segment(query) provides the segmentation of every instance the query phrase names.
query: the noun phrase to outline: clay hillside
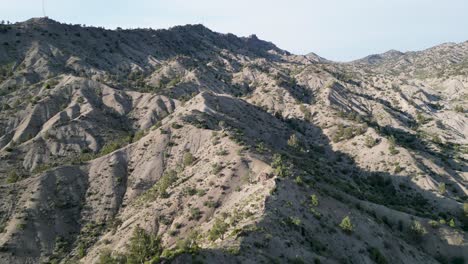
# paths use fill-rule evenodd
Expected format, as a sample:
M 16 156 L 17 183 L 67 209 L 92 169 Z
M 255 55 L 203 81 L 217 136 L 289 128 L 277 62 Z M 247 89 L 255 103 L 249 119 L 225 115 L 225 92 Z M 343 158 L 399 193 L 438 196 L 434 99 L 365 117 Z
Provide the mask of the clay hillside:
M 216 33 L 201 25 L 178 26 L 165 30 L 138 29 L 116 30 L 65 24 L 46 18 L 36 18 L 20 23 L 0 25 L 0 263 L 379 263 L 463 263 L 468 260 L 468 115 L 468 42 L 443 44 L 423 51 L 407 52 L 391 51 L 347 63 L 335 63 L 311 53 L 304 56 L 294 55 L 258 38 Z

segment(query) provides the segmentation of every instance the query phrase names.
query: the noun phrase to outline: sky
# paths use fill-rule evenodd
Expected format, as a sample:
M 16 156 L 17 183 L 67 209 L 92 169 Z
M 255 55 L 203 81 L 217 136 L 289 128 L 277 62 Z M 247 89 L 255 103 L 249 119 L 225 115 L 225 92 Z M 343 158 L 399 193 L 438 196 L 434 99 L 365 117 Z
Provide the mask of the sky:
M 349 61 L 393 49 L 403 51 L 420 50 L 446 42 L 462 42 L 468 40 L 468 0 L 290 0 L 286 1 L 270 0 L 133 0 L 44 0 L 46 15 L 58 22 L 99 26 L 112 29 L 119 27 L 125 28 L 150 27 L 155 29 L 187 24 L 202 24 L 217 32 L 235 34 L 242 37 L 255 34 L 260 38 L 275 43 L 278 47 L 296 54 L 305 54 L 313 52 L 325 58 L 337 61 Z M 0 19 L 16 22 L 43 16 L 42 0 L 0 0 Z

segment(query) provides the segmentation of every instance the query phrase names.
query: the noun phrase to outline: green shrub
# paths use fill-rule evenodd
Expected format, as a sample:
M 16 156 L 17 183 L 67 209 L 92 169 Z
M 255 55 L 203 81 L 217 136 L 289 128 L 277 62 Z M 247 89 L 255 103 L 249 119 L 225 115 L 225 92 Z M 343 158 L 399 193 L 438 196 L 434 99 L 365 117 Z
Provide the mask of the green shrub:
M 192 208 L 191 207 L 190 212 L 189 220 L 197 220 L 201 219 L 202 215 L 202 214 L 199 208 Z
M 394 136 L 390 136 L 389 141 L 389 151 L 391 155 L 395 155 L 399 153 L 399 152 L 396 148 L 396 141 Z
M 206 190 L 202 189 L 196 189 L 196 192 L 197 196 L 201 197 L 205 195 L 206 194 Z
M 446 191 L 446 187 L 445 183 L 441 183 L 440 185 L 439 183 L 438 190 L 439 194 L 443 195 L 443 193 L 444 195 Z
M 412 239 L 417 242 L 421 241 L 422 239 L 427 233 L 426 229 L 424 227 L 419 221 L 415 220 L 410 224 L 409 234 Z
M 399 173 L 404 170 L 403 169 L 399 164 L 396 164 L 394 169 L 394 173 Z
M 84 257 L 86 254 L 86 248 L 84 244 L 85 243 L 79 243 L 78 248 L 78 256 L 80 259 Z
M 169 81 L 166 86 L 166 87 L 170 88 L 168 87 L 173 87 L 175 86 L 181 82 L 181 78 L 179 77 L 175 77 L 175 78 Z
M 292 148 L 293 149 L 297 149 L 295 150 L 299 149 L 300 145 L 299 140 L 296 135 L 297 134 L 292 134 L 288 140 L 287 142 L 288 146 Z
M 449 226 L 453 228 L 457 227 L 456 226 L 454 219 L 452 218 L 449 222 Z
M 433 228 L 438 228 L 440 224 L 439 222 L 434 220 L 431 220 L 427 223 Z
M 258 142 L 255 147 L 256 150 L 260 153 L 265 153 L 268 149 L 265 144 L 264 142 Z
M 222 149 L 218 151 L 217 150 L 216 155 L 221 156 L 225 156 L 229 154 L 230 153 L 226 150 L 224 149 Z
M 354 227 L 351 221 L 349 216 L 345 216 L 347 217 L 344 217 L 339 225 L 339 226 L 344 232 L 349 233 L 353 232 L 354 228 Z
M 158 237 L 145 231 L 145 230 L 139 227 L 136 227 L 130 240 L 128 253 L 126 254 L 127 258 L 127 263 L 131 264 L 144 263 L 148 262 L 153 263 L 159 261 L 159 257 L 162 252 L 161 239 Z
M 287 224 L 291 226 L 299 227 L 300 226 L 302 222 L 300 218 L 298 217 L 288 217 L 286 221 Z
M 217 174 L 221 172 L 223 168 L 223 166 L 218 163 L 214 163 L 213 165 L 212 163 L 212 173 L 216 175 Z
M 301 104 L 299 110 L 300 108 L 300 110 L 304 115 L 304 120 L 309 121 L 311 121 L 312 115 L 309 109 L 307 109 L 305 105 Z
M 161 255 L 161 258 L 163 258 L 169 262 L 177 256 L 181 254 L 188 253 L 192 255 L 196 255 L 199 250 L 199 247 L 197 243 L 198 237 L 198 232 L 193 230 L 190 234 L 183 239 L 176 242 L 176 244 L 175 248 L 171 249 L 165 249 Z M 193 263 L 197 263 L 195 260 Z
M 44 172 L 48 170 L 49 170 L 55 166 L 54 164 L 41 164 L 37 166 L 36 166 L 32 172 L 34 174 L 36 174 Z
M 167 188 L 169 188 L 177 179 L 177 175 L 176 171 L 172 170 L 166 170 L 163 175 L 160 179 L 157 184 L 157 190 L 160 196 L 164 198 L 166 198 L 168 197 Z
M 319 204 L 318 197 L 314 194 L 310 196 L 311 200 L 311 205 L 315 207 L 317 207 Z
M 16 171 L 10 171 L 7 178 L 7 183 L 11 184 L 17 182 L 20 178 L 18 174 L 17 175 Z
M 364 143 L 366 147 L 370 148 L 374 147 L 377 143 L 376 139 L 369 135 L 367 135 L 365 139 L 365 142 Z
M 206 206 L 210 208 L 217 208 L 221 205 L 220 204 L 218 201 L 214 201 L 210 200 L 209 201 L 205 201 L 204 204 Z
M 133 137 L 132 140 L 132 142 L 135 142 L 139 140 L 145 136 L 145 131 L 143 130 L 139 130 L 141 131 L 136 132 Z
M 130 240 L 128 252 L 126 254 L 112 253 L 112 251 L 108 249 L 103 250 L 100 255 L 97 264 L 125 264 L 154 263 L 159 263 L 162 251 L 161 240 L 158 236 L 153 235 L 147 232 L 143 229 L 139 227 L 136 227 Z
M 171 124 L 171 127 L 175 129 L 179 129 L 183 127 L 183 126 L 179 124 L 176 122 L 175 122 Z
M 385 256 L 381 254 L 381 252 L 377 249 L 379 248 L 372 247 L 368 249 L 369 255 L 372 260 L 377 264 L 387 264 L 388 262 L 385 257 Z
M 290 174 L 290 168 L 283 159 L 282 155 L 277 153 L 275 155 L 274 153 L 273 160 L 271 166 L 274 169 L 274 173 L 280 177 L 288 177 Z
M 101 149 L 99 153 L 99 156 L 103 156 L 111 153 L 123 147 L 132 141 L 132 138 L 129 136 L 124 136 L 113 141 L 106 143 Z
M 214 223 L 212 227 L 209 232 L 208 237 L 211 241 L 214 241 L 219 238 L 224 238 L 224 235 L 228 228 L 228 224 L 226 223 L 222 220 L 218 218 L 216 218 Z
M 302 186 L 304 185 L 304 181 L 300 175 L 298 175 L 294 180 L 294 181 L 297 185 Z
M 184 166 L 188 166 L 192 165 L 192 164 L 194 160 L 194 159 L 193 155 L 189 152 L 185 152 L 183 158 L 183 162 Z
M 468 229 L 468 202 L 464 202 L 466 203 L 463 203 L 463 208 L 461 218 L 463 221 L 463 225 L 466 232 L 466 229 Z
M 430 120 L 430 118 L 425 117 L 421 112 L 417 112 L 416 116 L 416 120 L 418 124 L 422 125 L 428 123 Z
M 459 105 L 457 105 L 457 107 L 456 105 L 454 109 L 455 111 L 456 112 L 463 113 L 464 111 L 464 110 L 463 106 Z
M 116 253 L 112 254 L 112 251 L 109 249 L 105 249 L 100 252 L 100 255 L 96 263 L 99 264 L 125 264 L 127 263 L 126 256 L 121 254 Z
M 464 257 L 453 257 L 450 262 L 452 264 L 464 264 L 465 262 L 465 261 Z
M 197 194 L 197 189 L 196 189 L 192 187 L 185 187 L 183 191 L 184 194 L 187 195 L 192 196 L 196 194 Z

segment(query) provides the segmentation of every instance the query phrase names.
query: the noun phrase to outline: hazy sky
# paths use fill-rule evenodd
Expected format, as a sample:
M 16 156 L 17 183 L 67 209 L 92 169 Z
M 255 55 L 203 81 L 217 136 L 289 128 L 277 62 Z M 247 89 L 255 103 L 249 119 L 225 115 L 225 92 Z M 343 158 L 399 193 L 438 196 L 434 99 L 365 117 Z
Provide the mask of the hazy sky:
M 61 22 L 101 26 L 112 28 L 119 26 L 123 28 L 141 27 L 164 28 L 176 25 L 201 23 L 215 31 L 245 36 L 255 33 L 260 38 L 273 42 L 278 46 L 293 53 L 300 54 L 314 52 L 326 58 L 341 61 L 356 59 L 370 54 L 383 52 L 390 49 L 397 49 L 403 51 L 424 49 L 445 42 L 460 42 L 468 40 L 468 0 L 290 0 L 286 1 L 270 0 L 165 0 L 44 0 L 47 16 Z M 42 0 L 0 0 L 0 18 L 14 22 L 42 16 Z

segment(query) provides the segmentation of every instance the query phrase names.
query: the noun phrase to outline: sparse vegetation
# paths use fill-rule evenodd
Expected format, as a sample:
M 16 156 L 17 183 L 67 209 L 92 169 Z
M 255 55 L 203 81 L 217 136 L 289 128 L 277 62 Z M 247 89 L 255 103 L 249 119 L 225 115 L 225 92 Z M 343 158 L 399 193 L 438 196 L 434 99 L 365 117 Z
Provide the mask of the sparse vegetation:
M 212 227 L 209 232 L 209 239 L 213 241 L 219 238 L 223 239 L 226 232 L 228 228 L 228 224 L 223 221 L 222 219 L 218 218 L 216 218 L 214 223 Z
M 128 248 L 128 252 L 124 254 L 118 253 L 114 253 L 109 250 L 104 250 L 100 255 L 98 262 L 98 264 L 105 264 L 114 263 L 118 264 L 149 263 L 157 263 L 160 261 L 160 257 L 162 250 L 161 242 L 160 238 L 150 233 L 139 227 L 134 228 L 133 236 L 130 239 Z

